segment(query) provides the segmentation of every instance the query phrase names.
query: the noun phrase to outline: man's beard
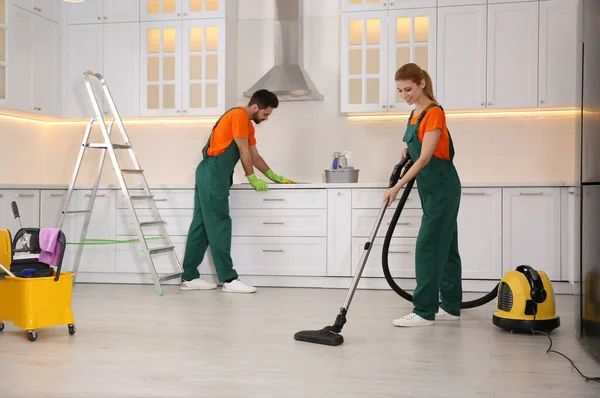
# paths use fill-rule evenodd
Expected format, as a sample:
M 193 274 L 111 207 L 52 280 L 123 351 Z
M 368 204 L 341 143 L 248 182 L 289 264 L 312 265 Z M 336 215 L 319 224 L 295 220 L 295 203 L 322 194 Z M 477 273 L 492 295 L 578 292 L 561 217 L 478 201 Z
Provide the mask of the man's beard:
M 257 124 L 259 124 L 263 121 L 258 118 L 258 112 L 255 112 L 253 115 L 253 121 Z

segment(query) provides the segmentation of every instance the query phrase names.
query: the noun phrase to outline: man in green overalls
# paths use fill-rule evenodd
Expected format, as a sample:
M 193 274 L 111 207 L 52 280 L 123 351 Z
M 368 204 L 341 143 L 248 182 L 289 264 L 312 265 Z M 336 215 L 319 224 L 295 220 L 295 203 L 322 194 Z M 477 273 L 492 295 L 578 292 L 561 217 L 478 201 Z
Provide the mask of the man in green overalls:
M 237 293 L 253 293 L 258 289 L 239 279 L 230 254 L 231 248 L 232 224 L 229 212 L 229 191 L 233 181 L 234 168 L 240 159 L 248 181 L 256 191 L 266 191 L 268 187 L 267 182 L 257 178 L 254 172 L 254 166 L 275 183 L 294 183 L 273 172 L 260 155 L 256 148 L 255 131 L 251 121 L 257 124 L 267 120 L 279 102 L 275 94 L 266 90 L 260 90 L 254 93 L 246 107 L 238 107 L 231 109 L 221 116 L 213 128 L 212 132 L 202 152 L 203 158 L 196 170 L 195 179 L 195 206 L 193 218 L 189 229 L 183 265 L 184 270 L 180 290 L 204 290 L 215 289 L 217 285 L 200 278 L 198 268 L 202 261 L 209 245 L 218 277 L 223 284 L 222 291 Z
M 383 196 L 391 204 L 396 198 L 399 191 L 407 182 L 416 177 L 416 183 L 423 211 L 422 220 L 416 243 L 415 266 L 417 286 L 413 295 L 414 308 L 411 313 L 393 321 L 394 325 L 403 327 L 424 326 L 433 324 L 435 320 L 459 320 L 462 297 L 461 260 L 458 248 L 457 220 L 461 195 L 461 183 L 453 162 L 454 154 L 453 142 L 448 130 L 443 109 L 436 103 L 433 93 L 431 79 L 426 71 L 411 63 L 399 69 L 395 77 L 398 91 L 409 105 L 415 104 L 415 108 L 411 114 L 403 140 L 407 145 L 402 157 L 408 153 L 413 164 L 404 177 Z

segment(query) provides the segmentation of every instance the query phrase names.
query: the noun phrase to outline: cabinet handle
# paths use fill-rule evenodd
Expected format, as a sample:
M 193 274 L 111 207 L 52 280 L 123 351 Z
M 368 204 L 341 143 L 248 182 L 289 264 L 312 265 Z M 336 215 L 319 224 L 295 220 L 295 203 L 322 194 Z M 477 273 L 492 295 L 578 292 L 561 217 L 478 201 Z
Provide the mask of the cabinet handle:
M 283 222 L 263 222 L 263 225 L 282 225 L 285 223 Z
M 96 194 L 96 197 L 104 197 L 107 195 L 105 194 Z M 89 194 L 84 195 L 87 197 L 91 197 L 93 195 Z
M 541 196 L 545 194 L 542 192 L 520 192 L 520 195 L 523 196 Z
M 101 20 L 101 17 L 97 17 L 98 20 Z
M 407 222 L 398 222 L 397 225 L 408 225 L 411 223 Z M 390 225 L 391 223 L 392 222 L 388 222 L 387 225 Z
M 51 193 L 50 196 L 53 197 L 62 197 L 65 195 L 63 194 Z
M 569 195 L 573 195 L 576 193 L 573 191 L 568 192 Z
M 32 193 L 26 194 L 22 193 L 17 196 L 22 197 L 32 197 L 35 195 Z
M 541 100 L 540 103 L 544 103 L 544 100 Z
M 4 197 L 3 196 L 3 194 L 0 194 L 0 198 Z
M 187 13 L 182 14 L 185 16 L 187 16 Z
M 283 250 L 281 249 L 263 249 L 262 251 L 266 253 L 268 252 L 273 253 L 279 252 L 283 252 Z
M 282 198 L 263 198 L 263 201 L 284 201 L 284 199 Z
M 181 13 L 177 13 L 177 16 L 181 16 Z
M 154 199 L 155 202 L 159 202 L 160 200 L 160 202 L 165 201 L 167 201 L 167 198 L 161 198 L 159 199 Z
M 108 17 L 103 17 L 104 20 L 108 19 L 106 18 Z
M 408 254 L 411 252 L 407 250 L 403 251 L 389 251 L 389 253 L 400 254 Z
M 463 192 L 463 195 L 466 196 L 484 196 L 486 195 L 485 192 Z

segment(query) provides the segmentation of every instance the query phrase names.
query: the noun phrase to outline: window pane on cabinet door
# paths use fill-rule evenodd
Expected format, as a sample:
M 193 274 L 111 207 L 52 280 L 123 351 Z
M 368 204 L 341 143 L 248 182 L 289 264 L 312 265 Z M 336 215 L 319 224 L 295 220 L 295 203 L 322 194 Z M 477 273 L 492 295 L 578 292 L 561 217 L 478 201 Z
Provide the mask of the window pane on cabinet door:
M 376 48 L 374 49 L 366 49 L 367 61 L 367 74 L 380 74 L 380 50 Z
M 202 84 L 191 84 L 190 87 L 190 96 L 189 100 L 190 104 L 190 108 L 197 109 L 202 108 Z
M 207 55 L 206 58 L 206 78 L 209 79 L 218 79 L 218 56 L 216 55 Z
M 429 18 L 426 16 L 421 16 L 419 17 L 415 17 L 414 26 L 415 24 L 415 32 L 414 37 L 416 42 L 420 43 L 429 41 Z
M 6 62 L 6 32 L 4 29 L 0 29 L 0 62 Z
M 402 18 L 397 18 L 396 23 L 396 43 L 401 44 L 407 44 L 411 43 L 411 18 L 405 17 L 400 17 Z
M 209 108 L 213 108 L 218 106 L 218 85 L 215 83 L 207 83 L 206 86 L 206 107 Z
M 159 109 L 159 86 L 157 85 L 149 85 L 147 88 L 147 105 L 148 109 L 156 110 Z
M 203 2 L 203 0 L 189 0 L 190 4 L 189 4 L 191 13 L 192 12 L 199 12 L 203 10 L 202 4 Z
M 416 47 L 414 50 L 414 63 L 415 63 L 424 70 L 428 71 L 429 61 L 429 48 L 427 47 Z
M 175 85 L 171 84 L 168 84 L 163 86 L 163 109 L 174 109 L 175 107 Z
M 164 57 L 163 60 L 163 81 L 173 81 L 176 79 L 175 66 L 175 57 Z
M 6 69 L 4 66 L 0 66 L 0 99 L 6 99 Z
M 190 46 L 189 51 L 192 52 L 201 52 L 203 49 L 203 28 L 201 27 L 192 27 L 189 32 L 190 36 Z
M 206 10 L 209 11 L 215 11 L 219 10 L 219 6 L 220 0 L 206 0 Z
M 348 66 L 350 75 L 362 75 L 362 50 L 359 49 L 349 50 L 349 59 Z
M 348 85 L 349 83 L 349 103 L 358 105 L 362 103 L 362 79 L 350 79 Z
M 173 28 L 165 28 L 167 29 L 163 29 L 163 52 L 166 53 L 171 53 L 175 52 L 176 46 L 176 30 Z
M 176 11 L 176 0 L 162 0 L 164 1 L 163 6 L 163 12 L 166 13 L 175 13 Z
M 206 47 L 207 51 L 218 51 L 219 47 L 218 37 L 219 33 L 219 28 L 214 26 L 210 26 L 206 27 Z
M 156 82 L 160 80 L 160 58 L 156 57 L 150 57 L 152 58 L 148 58 L 148 72 L 147 70 L 148 77 L 148 81 L 152 82 Z
M 160 0 L 148 0 L 147 3 L 147 13 L 150 14 L 159 14 L 160 12 Z
M 148 42 L 147 47 L 147 52 L 152 54 L 153 53 L 159 53 L 160 51 L 160 29 L 149 29 L 147 33 L 147 38 Z
M 6 0 L 0 0 L 0 25 L 6 25 Z
M 349 23 L 349 45 L 362 45 L 363 41 L 362 42 L 363 36 L 363 20 L 350 20 Z
M 201 80 L 203 77 L 203 69 L 202 65 L 203 59 L 202 55 L 193 55 L 191 56 L 190 57 L 190 72 L 189 76 L 190 80 Z
M 367 78 L 366 81 L 366 92 L 367 96 L 366 100 L 367 104 L 380 104 L 380 78 Z
M 367 44 L 380 44 L 381 23 L 379 19 L 372 19 L 367 21 Z

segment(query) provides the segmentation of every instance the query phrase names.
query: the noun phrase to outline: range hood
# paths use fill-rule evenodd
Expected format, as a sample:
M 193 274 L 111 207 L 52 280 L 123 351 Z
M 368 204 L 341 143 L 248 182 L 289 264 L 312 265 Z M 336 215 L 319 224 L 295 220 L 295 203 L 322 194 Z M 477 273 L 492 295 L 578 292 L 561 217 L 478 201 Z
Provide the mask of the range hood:
M 243 93 L 245 98 L 250 98 L 254 92 L 260 89 L 266 89 L 275 93 L 282 102 L 296 101 L 308 101 L 323 100 L 323 96 L 318 91 L 303 67 L 303 0 L 275 0 L 276 11 L 274 36 L 275 64 L 262 78 L 249 89 Z

